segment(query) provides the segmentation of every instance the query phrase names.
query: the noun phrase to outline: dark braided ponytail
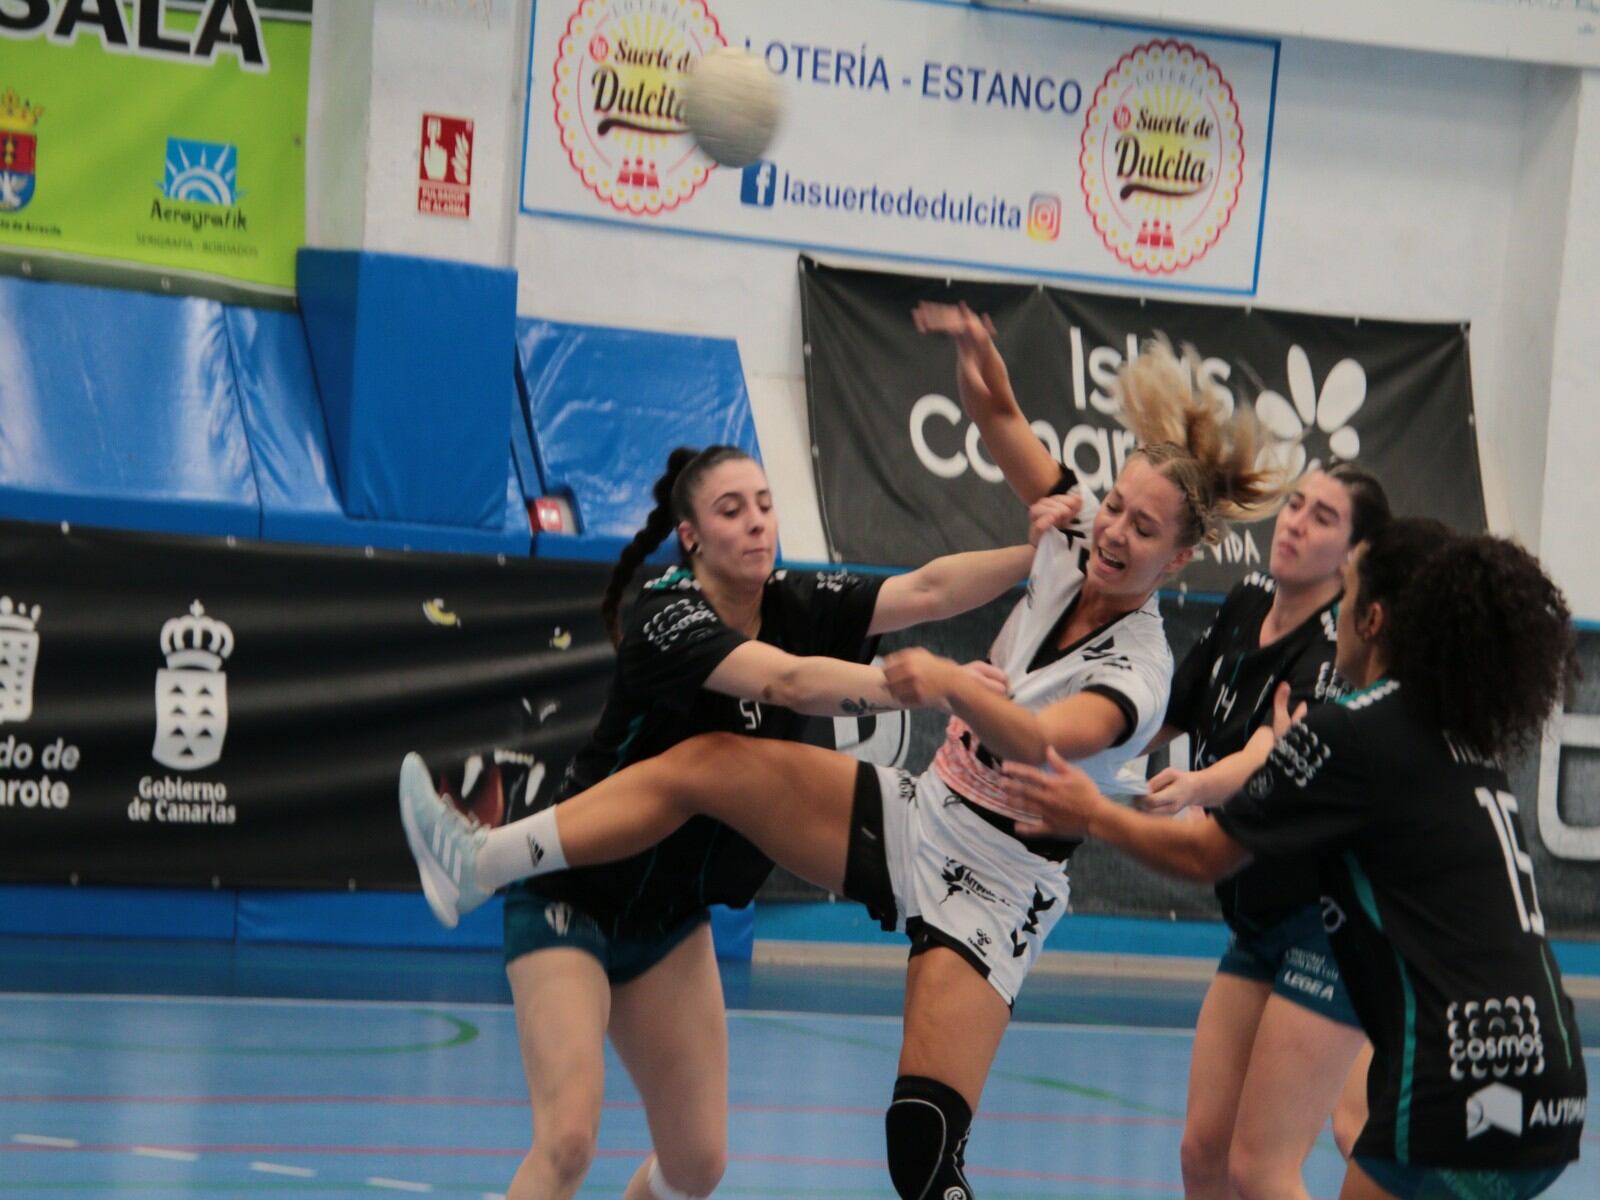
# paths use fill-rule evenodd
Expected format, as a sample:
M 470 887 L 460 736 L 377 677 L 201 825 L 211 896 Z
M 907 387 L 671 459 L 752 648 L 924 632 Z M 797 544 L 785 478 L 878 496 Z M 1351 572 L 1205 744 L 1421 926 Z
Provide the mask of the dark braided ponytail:
M 601 615 L 613 646 L 619 645 L 621 637 L 619 611 L 623 595 L 641 564 L 673 531 L 679 522 L 693 519 L 693 495 L 700 478 L 710 469 L 726 461 L 751 457 L 746 452 L 734 446 L 714 445 L 697 452 L 684 446 L 670 452 L 665 473 L 654 483 L 652 490 L 655 503 L 643 527 L 623 550 L 611 575 L 601 603 Z

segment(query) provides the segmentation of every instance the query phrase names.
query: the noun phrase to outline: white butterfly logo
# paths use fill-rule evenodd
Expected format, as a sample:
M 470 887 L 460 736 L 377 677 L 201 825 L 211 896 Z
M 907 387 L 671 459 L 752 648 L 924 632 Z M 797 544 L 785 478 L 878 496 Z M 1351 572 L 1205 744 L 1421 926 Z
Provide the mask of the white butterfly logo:
M 1327 435 L 1327 444 L 1332 456 L 1345 461 L 1356 459 L 1360 448 L 1360 437 L 1348 423 L 1366 399 L 1367 379 L 1363 367 L 1353 359 L 1343 358 L 1330 369 L 1319 394 L 1308 357 L 1297 343 L 1289 349 L 1287 365 L 1291 402 L 1275 391 L 1264 391 L 1256 400 L 1256 413 L 1267 430 L 1282 442 L 1270 449 L 1295 478 L 1322 465 L 1320 459 L 1308 457 L 1305 441 L 1313 425 Z

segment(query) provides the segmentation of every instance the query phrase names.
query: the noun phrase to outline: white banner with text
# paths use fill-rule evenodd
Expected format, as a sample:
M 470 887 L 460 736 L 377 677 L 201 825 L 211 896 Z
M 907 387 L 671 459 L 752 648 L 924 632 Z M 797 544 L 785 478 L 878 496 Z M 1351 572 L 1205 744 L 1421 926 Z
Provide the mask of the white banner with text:
M 609 222 L 633 228 L 1053 277 L 1248 295 L 1255 293 L 1271 143 L 1279 44 L 1265 39 L 1205 35 L 923 0 L 537 0 L 529 48 L 521 210 L 526 215 Z M 748 48 L 781 80 L 783 124 L 764 158 L 742 170 L 718 167 L 697 150 L 682 121 L 682 82 L 701 54 L 724 43 Z

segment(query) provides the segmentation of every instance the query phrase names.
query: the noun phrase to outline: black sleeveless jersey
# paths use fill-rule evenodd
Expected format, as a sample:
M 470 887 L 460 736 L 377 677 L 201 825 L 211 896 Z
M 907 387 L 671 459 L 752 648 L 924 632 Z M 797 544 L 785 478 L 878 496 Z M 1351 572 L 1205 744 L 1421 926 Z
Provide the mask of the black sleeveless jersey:
M 1341 703 L 1317 708 L 1280 740 L 1268 763 L 1215 817 L 1227 833 L 1256 856 L 1315 855 L 1319 865 L 1324 917 L 1342 977 L 1376 1054 L 1367 1082 L 1371 1114 L 1355 1153 L 1424 1166 L 1487 1169 L 1549 1168 L 1577 1158 L 1586 1109 L 1586 1075 L 1576 1018 L 1546 937 L 1519 813 L 1504 770 L 1412 714 L 1399 684 L 1389 680 Z
M 1191 736 L 1193 766 L 1199 770 L 1243 749 L 1255 731 L 1271 720 L 1275 690 L 1284 680 L 1291 684 L 1291 712 L 1301 701 L 1313 705 L 1338 697 L 1343 690 L 1333 671 L 1336 601 L 1315 612 L 1291 632 L 1264 648 L 1259 643 L 1261 627 L 1271 609 L 1276 586 L 1270 576 L 1253 572 L 1232 589 L 1202 640 L 1187 654 L 1175 674 L 1165 722 L 1183 729 Z M 1215 888 L 1225 921 L 1235 930 L 1260 933 L 1318 898 L 1313 864 L 1281 860 L 1255 863 Z
M 589 744 L 574 758 L 554 794 L 555 802 L 576 794 L 618 770 L 703 732 L 725 732 L 798 741 L 808 717 L 784 708 L 724 695 L 701 686 L 726 656 L 749 639 L 722 623 L 689 571 L 677 568 L 646 584 L 626 621 L 610 693 Z M 708 817 L 696 817 L 654 848 L 628 860 L 532 879 L 520 884 L 540 896 L 572 903 L 616 936 L 647 937 L 670 928 L 707 904 L 745 905 L 772 871 L 772 863 L 743 837 Z M 874 647 L 868 633 L 883 578 L 847 573 L 780 569 L 766 582 L 758 639 L 795 655 L 869 661 Z

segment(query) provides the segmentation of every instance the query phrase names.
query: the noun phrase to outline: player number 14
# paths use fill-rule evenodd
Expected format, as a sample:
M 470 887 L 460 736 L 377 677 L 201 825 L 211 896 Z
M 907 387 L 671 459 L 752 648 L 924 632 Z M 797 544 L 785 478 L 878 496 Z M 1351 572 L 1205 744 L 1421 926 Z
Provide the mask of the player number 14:
M 1507 792 L 1480 787 L 1475 792 L 1479 804 L 1488 813 L 1501 847 L 1522 930 L 1543 936 L 1545 932 L 1545 922 L 1539 908 L 1531 858 L 1517 842 L 1517 824 L 1511 818 L 1518 810 L 1518 803 L 1515 796 Z M 1522 878 L 1526 878 L 1527 896 L 1523 895 Z

